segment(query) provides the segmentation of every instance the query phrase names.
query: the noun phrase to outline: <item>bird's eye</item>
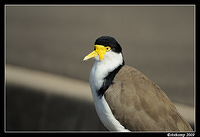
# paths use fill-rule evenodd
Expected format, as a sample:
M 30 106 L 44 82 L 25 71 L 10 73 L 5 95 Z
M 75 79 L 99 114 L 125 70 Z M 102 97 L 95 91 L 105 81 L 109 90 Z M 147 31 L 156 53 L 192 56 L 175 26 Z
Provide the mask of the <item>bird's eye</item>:
M 108 46 L 106 47 L 106 51 L 108 51 L 112 48 L 109 46 Z

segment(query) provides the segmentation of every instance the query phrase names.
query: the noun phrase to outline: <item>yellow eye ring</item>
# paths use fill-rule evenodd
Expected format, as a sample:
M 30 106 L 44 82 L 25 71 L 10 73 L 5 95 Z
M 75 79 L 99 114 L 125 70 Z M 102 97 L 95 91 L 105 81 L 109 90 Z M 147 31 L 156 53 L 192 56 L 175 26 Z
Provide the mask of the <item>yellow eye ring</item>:
M 111 47 L 110 46 L 106 46 L 106 51 L 110 51 Z

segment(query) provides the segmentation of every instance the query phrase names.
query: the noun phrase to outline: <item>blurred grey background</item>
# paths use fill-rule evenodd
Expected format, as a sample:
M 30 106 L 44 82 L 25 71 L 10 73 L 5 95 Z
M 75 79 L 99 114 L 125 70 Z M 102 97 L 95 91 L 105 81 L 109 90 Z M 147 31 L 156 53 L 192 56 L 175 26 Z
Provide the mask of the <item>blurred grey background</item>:
M 58 6 L 42 5 L 38 6 L 28 5 L 21 6 L 17 5 L 7 5 L 5 8 L 6 13 L 5 17 L 6 33 L 6 64 L 40 72 L 49 73 L 68 78 L 79 80 L 88 84 L 89 74 L 94 60 L 83 62 L 83 57 L 92 51 L 94 42 L 97 38 L 103 35 L 113 36 L 122 46 L 125 63 L 138 69 L 150 79 L 159 85 L 172 101 L 189 106 L 194 107 L 194 11 L 194 6 L 174 6 L 130 6 L 72 6 L 66 5 Z M 54 130 L 62 130 L 66 131 L 71 130 L 85 130 L 90 131 L 106 130 L 97 117 L 92 101 L 86 101 L 56 94 L 57 95 L 40 92 L 36 92 L 34 88 L 23 87 L 23 83 L 20 85 L 10 83 L 7 77 L 6 100 L 6 129 L 11 131 L 15 130 Z M 48 86 L 48 81 L 43 84 Z M 11 74 L 10 80 L 14 79 Z M 6 71 L 7 75 L 10 71 Z

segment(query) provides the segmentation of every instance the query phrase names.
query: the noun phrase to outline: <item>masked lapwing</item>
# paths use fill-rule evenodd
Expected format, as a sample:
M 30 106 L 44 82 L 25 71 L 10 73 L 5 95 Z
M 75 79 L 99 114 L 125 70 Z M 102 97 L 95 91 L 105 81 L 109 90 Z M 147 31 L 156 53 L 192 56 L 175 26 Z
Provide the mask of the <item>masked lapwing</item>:
M 107 36 L 102 36 L 97 39 L 94 44 L 94 51 L 87 55 L 83 60 L 87 60 L 94 57 L 96 61 L 95 62 L 91 70 L 89 80 L 93 98 L 96 110 L 99 117 L 101 121 L 108 130 L 113 131 L 192 131 L 192 129 L 188 123 L 179 113 L 173 104 L 163 91 L 154 83 L 150 80 L 138 70 L 132 67 L 125 65 L 122 53 L 122 49 L 120 45 L 113 37 Z

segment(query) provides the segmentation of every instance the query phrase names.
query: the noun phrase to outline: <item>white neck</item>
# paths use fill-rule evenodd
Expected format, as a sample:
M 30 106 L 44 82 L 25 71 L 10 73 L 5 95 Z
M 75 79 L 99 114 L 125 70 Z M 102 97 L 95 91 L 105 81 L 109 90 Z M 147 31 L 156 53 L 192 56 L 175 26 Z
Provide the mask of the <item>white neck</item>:
M 106 52 L 102 61 L 99 60 L 99 56 L 98 56 L 95 58 L 96 60 L 94 64 L 90 73 L 90 85 L 92 89 L 92 92 L 96 92 L 97 89 L 98 91 L 101 87 L 103 83 L 104 78 L 108 75 L 109 72 L 111 72 L 119 66 L 123 64 L 123 58 L 121 53 L 117 53 L 110 51 L 108 52 Z M 95 94 L 97 93 L 93 93 L 91 94 Z
M 123 64 L 123 58 L 121 53 L 117 53 L 111 51 L 107 52 L 106 53 L 102 61 L 99 60 L 99 56 L 98 56 L 95 58 L 96 60 L 94 64 L 90 73 L 90 79 L 89 77 L 90 85 L 96 110 L 99 117 L 102 122 L 109 130 L 116 131 L 127 131 L 125 132 L 129 131 L 123 127 L 119 122 L 120 121 L 116 120 L 111 111 L 103 95 L 101 98 L 100 98 L 97 93 L 97 89 L 98 91 L 101 87 L 103 83 L 104 79 L 108 74 L 110 72 L 111 72 L 119 66 Z

